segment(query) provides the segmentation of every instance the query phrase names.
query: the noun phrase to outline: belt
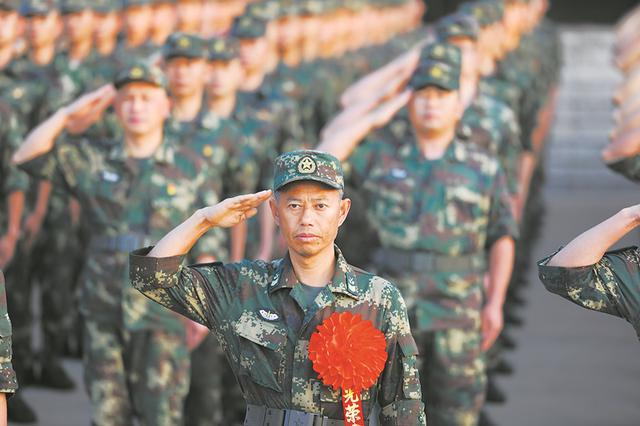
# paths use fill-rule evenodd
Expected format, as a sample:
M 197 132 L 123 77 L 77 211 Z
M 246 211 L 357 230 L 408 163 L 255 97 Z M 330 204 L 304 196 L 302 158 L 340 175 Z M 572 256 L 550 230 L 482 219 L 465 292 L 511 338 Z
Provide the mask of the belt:
M 128 253 L 134 250 L 152 245 L 152 239 L 145 235 L 136 233 L 125 233 L 112 236 L 105 236 L 97 238 L 91 242 L 92 248 L 103 251 Z
M 407 272 L 414 272 L 435 273 L 439 272 L 450 273 L 479 272 L 484 272 L 486 269 L 486 258 L 484 254 L 477 254 L 454 256 L 445 256 L 427 252 L 405 250 L 390 248 L 381 248 L 374 251 L 373 258 L 376 266 L 383 271 L 396 272 L 400 273 Z
M 248 403 L 244 422 L 244 426 L 344 426 L 344 421 L 340 420 L 330 419 L 322 415 L 287 409 L 277 409 L 249 404 Z

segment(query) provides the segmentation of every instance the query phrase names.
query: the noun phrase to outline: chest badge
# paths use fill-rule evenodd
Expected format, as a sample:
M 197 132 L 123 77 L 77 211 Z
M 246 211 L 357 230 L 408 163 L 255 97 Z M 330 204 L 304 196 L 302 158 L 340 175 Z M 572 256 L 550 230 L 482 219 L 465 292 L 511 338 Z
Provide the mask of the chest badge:
M 104 171 L 103 170 L 102 175 L 103 180 L 109 182 L 113 183 L 118 182 L 120 178 L 118 174 L 113 172 L 108 171 Z
M 262 309 L 261 308 L 258 312 L 262 318 L 268 321 L 276 321 L 279 319 L 279 315 L 273 311 Z
M 204 156 L 207 157 L 211 157 L 213 154 L 213 147 L 210 145 L 205 145 L 202 151 Z
M 169 196 L 173 196 L 177 193 L 177 189 L 175 185 L 173 184 L 168 184 L 166 189 L 167 193 Z
M 397 168 L 395 168 L 391 170 L 391 174 L 394 178 L 399 179 L 403 179 L 407 178 L 408 174 L 406 170 Z

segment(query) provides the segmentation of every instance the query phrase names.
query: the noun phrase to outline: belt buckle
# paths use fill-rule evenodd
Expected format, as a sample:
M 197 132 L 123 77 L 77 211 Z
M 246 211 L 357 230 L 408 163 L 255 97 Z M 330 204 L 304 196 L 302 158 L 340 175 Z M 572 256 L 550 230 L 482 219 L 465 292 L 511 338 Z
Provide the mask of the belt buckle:
M 295 410 L 286 410 L 284 426 L 314 426 L 314 421 L 315 415 L 313 414 Z

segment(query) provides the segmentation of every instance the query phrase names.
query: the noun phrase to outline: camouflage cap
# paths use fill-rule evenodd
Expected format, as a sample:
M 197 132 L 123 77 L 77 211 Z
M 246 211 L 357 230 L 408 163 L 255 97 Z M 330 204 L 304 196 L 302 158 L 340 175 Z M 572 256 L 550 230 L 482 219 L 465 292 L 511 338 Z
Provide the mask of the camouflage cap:
M 228 37 L 226 38 L 214 37 L 208 41 L 208 59 L 211 61 L 230 61 L 239 57 L 239 48 L 237 40 Z
M 20 11 L 21 15 L 29 17 L 30 16 L 37 16 L 46 15 L 53 11 L 57 11 L 57 2 L 53 0 L 23 0 L 20 7 Z
M 283 18 L 299 16 L 302 11 L 302 3 L 298 0 L 280 0 L 279 14 L 279 18 Z
M 263 37 L 266 33 L 266 21 L 258 17 L 245 14 L 239 17 L 235 18 L 230 35 L 239 39 L 254 39 Z
M 151 0 L 123 0 L 122 5 L 123 8 L 127 8 L 141 6 L 145 6 L 150 5 L 154 2 Z
M 324 6 L 323 2 L 319 0 L 302 0 L 300 3 L 300 7 L 299 14 L 304 16 L 313 15 L 313 16 L 322 14 L 324 10 L 323 6 Z
M 275 159 L 275 164 L 273 190 L 277 191 L 289 183 L 300 181 L 314 181 L 322 183 L 332 188 L 344 190 L 344 178 L 341 164 L 339 160 L 333 156 L 324 152 L 312 150 L 298 150 L 285 153 Z
M 468 14 L 458 12 L 444 18 L 437 24 L 437 32 L 438 38 L 445 41 L 454 37 L 467 37 L 477 41 L 480 28 L 479 29 L 478 21 L 472 16 Z
M 268 21 L 274 20 L 279 16 L 280 10 L 280 3 L 276 0 L 266 0 L 253 3 L 250 3 L 246 6 L 244 14 L 250 16 L 256 17 L 263 20 Z
M 207 50 L 206 41 L 202 38 L 194 34 L 179 32 L 177 32 L 170 35 L 163 46 L 162 51 L 163 59 L 168 60 L 178 58 L 203 59 L 207 58 Z
M 122 5 L 120 2 L 111 0 L 91 0 L 91 7 L 96 13 L 105 14 L 122 10 Z
M 460 48 L 455 45 L 445 42 L 435 42 L 426 46 L 421 50 L 419 63 L 423 63 L 435 61 L 444 63 L 455 68 L 460 68 L 462 65 L 462 53 Z
M 20 0 L 0 0 L 0 10 L 7 11 L 16 11 L 20 10 Z
M 449 91 L 455 91 L 459 89 L 460 85 L 460 66 L 456 67 L 445 62 L 433 60 L 421 63 L 414 73 L 409 81 L 408 86 L 417 91 L 433 86 Z
M 126 67 L 116 74 L 114 81 L 114 86 L 118 90 L 130 83 L 139 82 L 143 82 L 155 85 L 166 89 L 167 83 L 164 73 L 158 68 L 143 62 L 138 62 Z
M 63 14 L 69 14 L 74 13 L 81 12 L 88 9 L 92 9 L 92 3 L 88 0 L 62 0 L 60 7 L 60 12 Z

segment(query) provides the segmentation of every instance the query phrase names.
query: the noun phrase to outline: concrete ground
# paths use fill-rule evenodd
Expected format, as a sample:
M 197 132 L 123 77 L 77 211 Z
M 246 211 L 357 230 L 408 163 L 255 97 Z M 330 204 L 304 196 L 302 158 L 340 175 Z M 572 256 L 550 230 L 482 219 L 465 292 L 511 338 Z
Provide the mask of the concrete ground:
M 631 426 L 640 424 L 640 345 L 632 328 L 622 320 L 582 309 L 545 291 L 532 268 L 529 287 L 525 290 L 528 303 L 520 314 L 525 320 L 525 326 L 511 333 L 519 344 L 518 349 L 507 356 L 517 369 L 513 376 L 500 379 L 499 384 L 508 395 L 508 402 L 501 406 L 490 406 L 489 415 L 501 426 Z M 610 126 L 610 96 L 620 79 L 610 64 L 611 30 L 606 27 L 566 27 L 562 32 L 566 66 L 563 72 L 557 118 L 548 155 L 549 174 L 545 189 L 547 209 L 542 237 L 535 251 L 536 259 L 542 258 L 587 228 L 611 215 L 621 208 L 639 202 L 637 187 L 608 171 L 599 160 L 598 153 L 604 144 Z M 39 425 L 56 426 L 79 426 L 89 424 L 88 400 L 82 390 L 80 362 L 70 361 L 66 364 L 78 384 L 78 391 L 67 393 L 58 393 L 36 388 L 28 389 L 25 395 L 38 411 Z M 639 233 L 635 232 L 626 239 L 625 244 L 637 244 Z

